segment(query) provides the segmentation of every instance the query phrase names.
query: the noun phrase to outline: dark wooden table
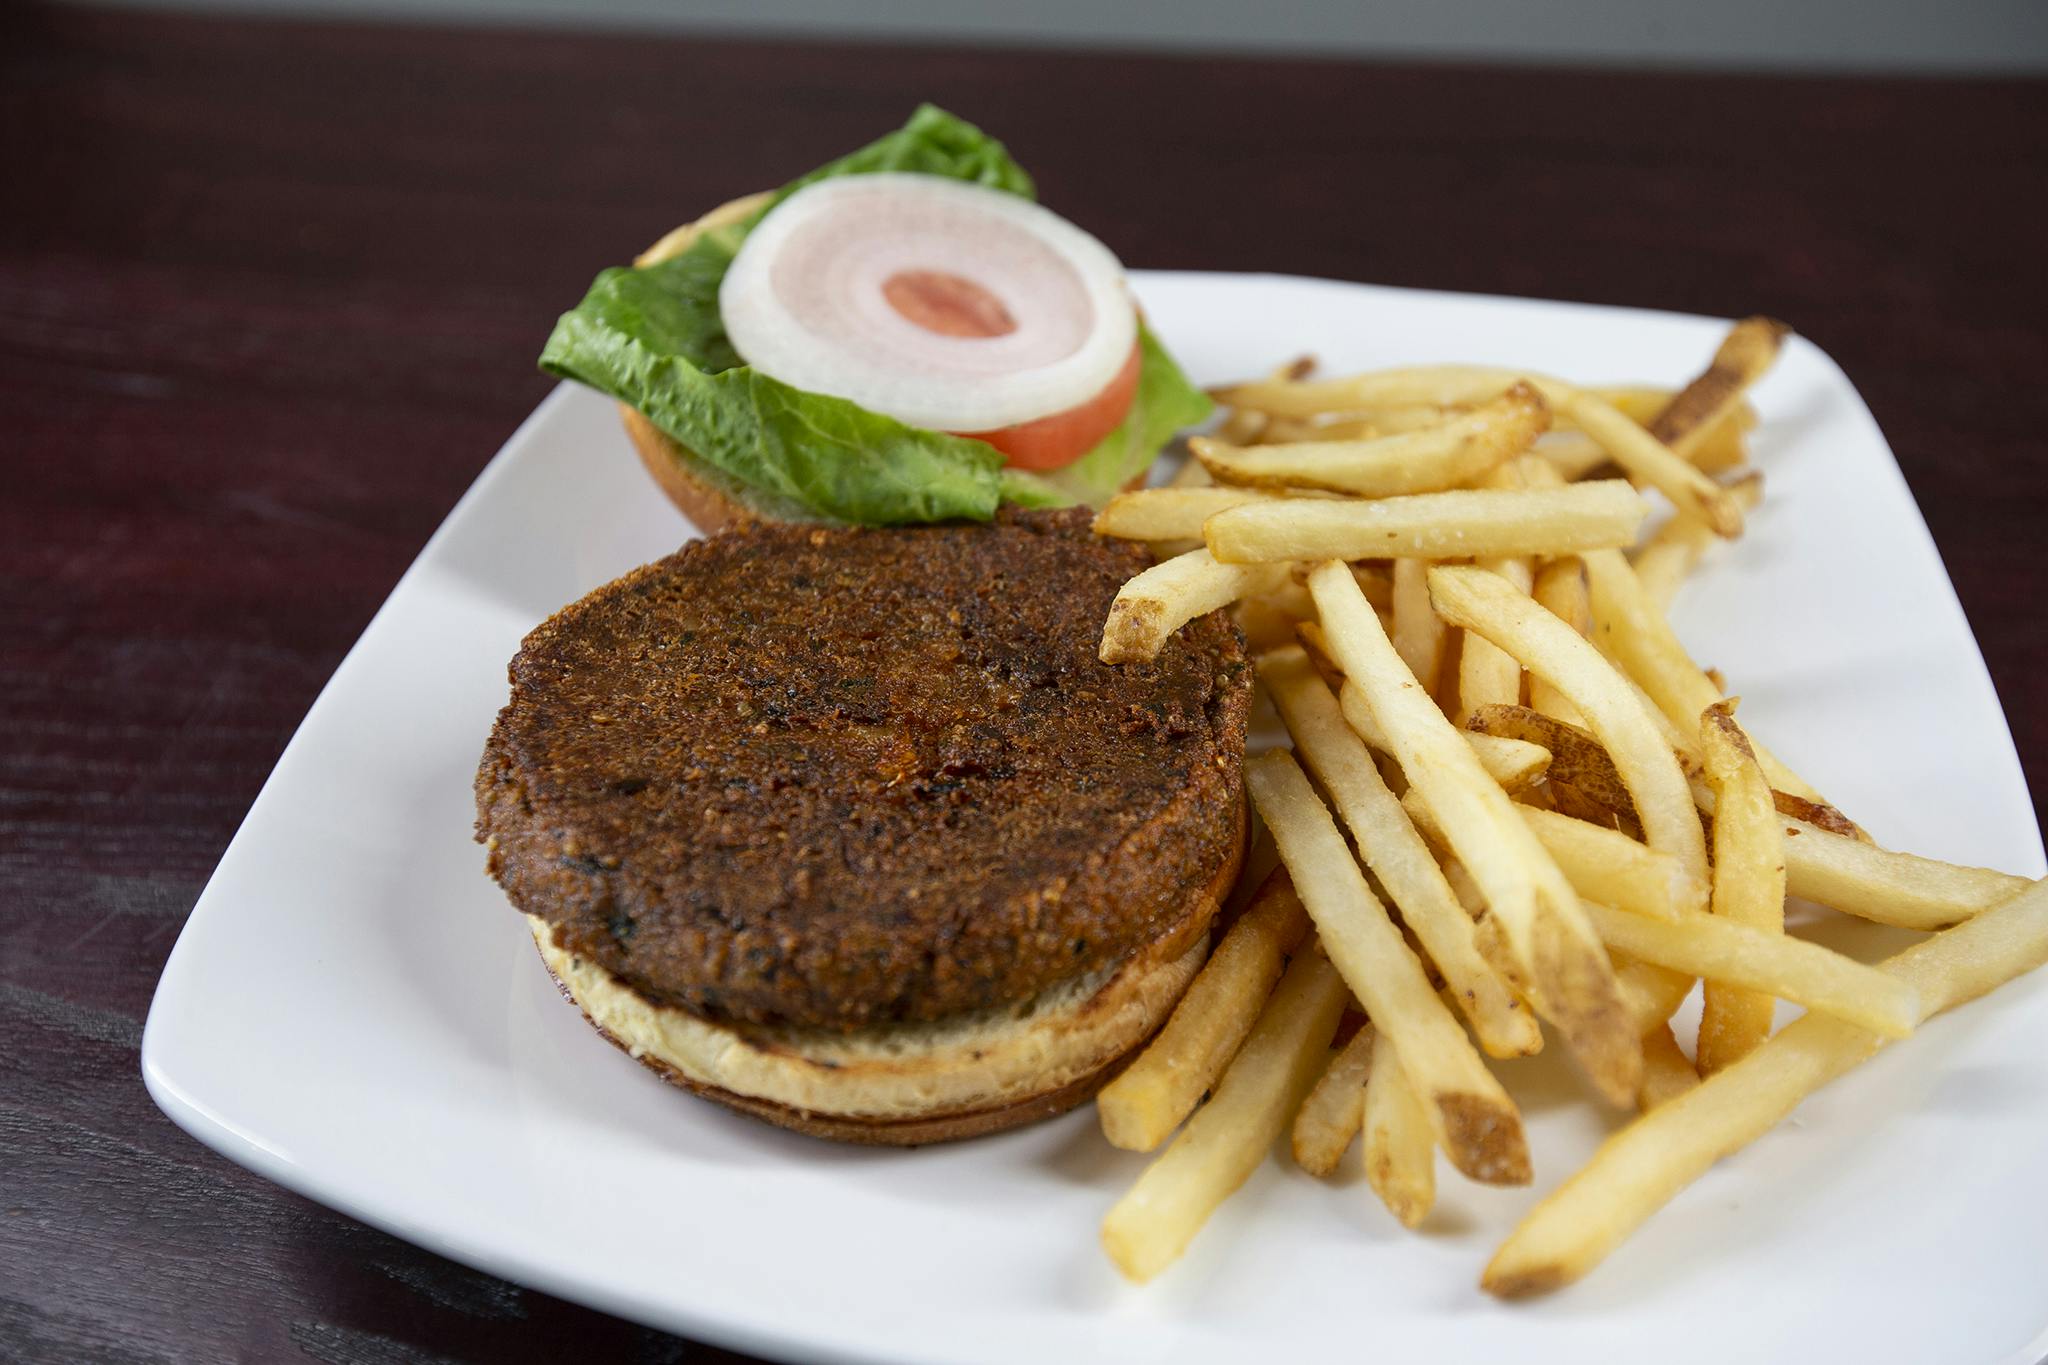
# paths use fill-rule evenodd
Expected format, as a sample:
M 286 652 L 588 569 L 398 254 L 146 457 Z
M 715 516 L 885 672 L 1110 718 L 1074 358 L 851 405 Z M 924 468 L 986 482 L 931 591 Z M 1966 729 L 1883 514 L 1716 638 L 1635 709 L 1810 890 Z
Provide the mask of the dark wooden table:
M 1044 196 L 1140 266 L 1256 269 L 1792 320 L 1843 363 L 1892 439 L 2002 689 L 2035 792 L 2047 790 L 2048 263 L 2048 84 L 1632 74 L 826 46 L 146 18 L 12 7 L 0 27 L 0 914 L 0 1357 L 43 1360 L 543 1360 L 584 1353 L 638 1361 L 732 1359 L 460 1268 L 289 1195 L 211 1156 L 159 1116 L 137 1074 L 140 1026 L 163 960 L 214 863 L 309 702 L 428 534 L 548 384 L 532 364 L 549 324 L 594 272 L 711 204 L 782 179 L 895 124 L 917 98 L 933 98 L 999 132 L 1039 177 Z

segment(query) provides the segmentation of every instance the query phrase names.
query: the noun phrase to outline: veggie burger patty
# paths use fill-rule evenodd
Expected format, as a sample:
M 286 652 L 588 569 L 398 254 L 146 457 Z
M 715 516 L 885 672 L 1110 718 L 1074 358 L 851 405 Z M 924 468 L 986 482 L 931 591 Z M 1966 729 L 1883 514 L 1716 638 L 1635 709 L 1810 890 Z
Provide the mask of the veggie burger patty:
M 1242 834 L 1240 767 L 1251 675 L 1237 631 L 1219 614 L 1193 624 L 1148 664 L 1101 665 L 1096 639 L 1117 587 L 1147 563 L 1142 549 L 1091 537 L 1085 512 L 1005 512 L 992 524 L 878 530 L 755 524 L 692 544 L 589 595 L 531 632 L 510 667 L 512 694 L 490 737 L 476 784 L 479 838 L 514 907 L 551 927 L 556 946 L 647 1001 L 708 1021 L 846 1032 L 1014 1006 L 1090 973 L 1107 972 L 1175 931 L 1238 861 Z

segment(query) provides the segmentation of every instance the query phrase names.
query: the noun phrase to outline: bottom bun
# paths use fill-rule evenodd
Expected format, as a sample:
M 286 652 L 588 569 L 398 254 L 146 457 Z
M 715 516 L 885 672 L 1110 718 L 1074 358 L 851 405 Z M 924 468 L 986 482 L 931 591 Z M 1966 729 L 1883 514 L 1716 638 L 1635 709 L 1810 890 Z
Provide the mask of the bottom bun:
M 560 948 L 545 920 L 528 917 L 536 946 L 561 990 L 606 1038 L 667 1080 L 742 1112 L 812 1136 L 867 1144 L 918 1145 L 992 1133 L 1054 1116 L 1090 1098 L 1164 1022 L 1207 956 L 1210 921 L 1237 874 L 1234 855 L 1171 931 L 1124 963 L 1063 983 L 1024 1004 L 930 1023 L 889 1025 L 844 1033 L 830 1030 L 712 1022 L 678 1008 L 650 1001 L 601 966 Z

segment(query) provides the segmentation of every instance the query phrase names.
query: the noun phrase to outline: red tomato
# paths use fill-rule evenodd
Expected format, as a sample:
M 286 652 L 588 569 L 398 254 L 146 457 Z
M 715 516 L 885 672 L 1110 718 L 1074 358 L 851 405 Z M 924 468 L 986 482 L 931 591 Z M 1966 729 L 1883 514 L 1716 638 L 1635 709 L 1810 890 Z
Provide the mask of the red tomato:
M 1127 361 L 1110 383 L 1092 398 L 1066 410 L 998 430 L 955 433 L 990 444 L 1007 455 L 1007 463 L 1023 469 L 1041 471 L 1063 468 L 1088 452 L 1123 421 L 1134 399 L 1140 371 L 1140 349 L 1135 344 Z

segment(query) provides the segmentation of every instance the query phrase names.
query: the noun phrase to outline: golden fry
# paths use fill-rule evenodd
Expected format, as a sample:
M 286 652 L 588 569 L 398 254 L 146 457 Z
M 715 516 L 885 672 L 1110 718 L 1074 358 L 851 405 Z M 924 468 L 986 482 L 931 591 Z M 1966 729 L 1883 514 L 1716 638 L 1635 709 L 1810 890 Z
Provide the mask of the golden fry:
M 1393 757 L 1436 819 L 1453 851 L 1472 873 L 1485 894 L 1490 933 L 1479 944 L 1495 967 L 1559 1027 L 1601 1092 L 1618 1105 L 1632 1104 L 1641 1069 L 1638 1035 L 1622 1004 L 1605 951 L 1586 922 L 1569 882 L 1513 810 L 1513 804 L 1402 663 L 1381 625 L 1341 562 L 1318 566 L 1309 583 L 1331 650 L 1349 681 L 1358 685 Z
M 1518 1112 L 1429 982 L 1417 957 L 1368 886 L 1341 833 L 1291 754 L 1277 750 L 1247 761 L 1246 782 L 1252 800 L 1272 833 L 1330 957 L 1381 1035 L 1389 1039 L 1430 1118 L 1431 1126 L 1455 1166 L 1474 1180 L 1495 1184 L 1525 1184 L 1531 1174 Z
M 1103 633 L 1099 651 L 1100 660 L 1107 664 L 1151 660 L 1175 632 L 1189 621 L 1250 595 L 1273 591 L 1287 582 L 1284 565 L 1229 565 L 1217 563 L 1206 549 L 1198 549 L 1153 566 L 1124 584 L 1115 597 Z
M 1284 870 L 1277 867 L 1262 883 L 1250 905 L 1234 921 L 1183 996 L 1168 1021 L 1139 1057 L 1097 1095 L 1097 1112 L 1105 1137 L 1116 1147 L 1135 1151 L 1153 1151 L 1188 1115 L 1220 1076 L 1253 1026 L 1282 971 L 1287 958 L 1307 932 L 1309 919 Z
M 1360 440 L 1298 442 L 1252 448 L 1197 436 L 1189 447 L 1218 483 L 1274 489 L 1305 488 L 1372 497 L 1429 492 L 1458 487 L 1481 477 L 1527 448 L 1550 422 L 1546 404 L 1532 388 L 1522 384 L 1477 409 L 1432 426 Z
M 1712 912 L 1715 919 L 1783 936 L 1786 875 L 1782 836 L 1769 788 L 1745 735 L 1733 718 L 1733 704 L 1725 701 L 1707 709 L 1700 720 L 1706 779 L 1716 796 Z M 1697 975 L 1708 976 L 1697 1048 L 1698 1068 L 1709 1075 L 1740 1059 L 1769 1036 L 1775 1004 L 1770 993 L 1742 989 L 1697 968 Z M 1855 1020 L 1867 1027 L 1876 1027 L 1869 1020 Z
M 1204 522 L 1203 535 L 1215 558 L 1224 563 L 1416 557 L 1559 555 L 1632 543 L 1645 513 L 1645 503 L 1625 481 L 1611 480 L 1544 490 L 1458 490 L 1377 499 L 1277 498 L 1226 508 Z
M 1291 1151 L 1298 1166 L 1312 1174 L 1323 1177 L 1332 1173 L 1362 1128 L 1366 1081 L 1372 1067 L 1375 1031 L 1369 1023 L 1357 1030 L 1343 1048 L 1334 1053 L 1295 1117 L 1291 1135 Z
M 1434 1169 L 1435 1146 L 1425 1110 L 1402 1069 L 1398 1055 L 1388 1040 L 1376 1035 L 1371 1070 L 1361 1100 L 1364 1163 L 1368 1185 L 1403 1226 L 1413 1228 L 1423 1222 L 1433 1206 L 1435 1192 Z
M 1329 794 L 1363 858 L 1443 978 L 1449 994 L 1470 1021 L 1482 1047 L 1493 1056 L 1524 1056 L 1541 1049 L 1541 1033 L 1536 1021 L 1478 950 L 1472 921 L 1445 882 L 1437 862 L 1381 776 L 1361 738 L 1348 725 L 1338 703 L 1299 650 L 1262 657 L 1258 673 L 1293 738 L 1297 754 Z
M 1795 1022 L 1741 1060 L 1611 1136 L 1587 1165 L 1539 1204 L 1501 1246 L 1485 1271 L 1481 1286 L 1497 1296 L 1520 1296 L 1552 1291 L 1581 1277 L 1716 1161 L 1741 1149 L 1789 1114 L 1804 1098 L 1875 1054 L 1888 1040 L 1825 1015 L 1811 1014 Z M 2048 960 L 2048 883 L 2034 883 L 2028 891 L 1969 922 L 1935 936 L 1886 961 L 1882 969 L 1915 990 L 1922 1020 L 1975 999 Z
M 1311 947 L 1297 953 L 1243 1045 L 1216 1086 L 1213 1096 L 1106 1216 L 1100 1230 L 1104 1249 L 1127 1279 L 1149 1281 L 1181 1255 L 1213 1211 L 1239 1187 L 1271 1149 L 1314 1080 L 1350 993 L 1328 960 Z

